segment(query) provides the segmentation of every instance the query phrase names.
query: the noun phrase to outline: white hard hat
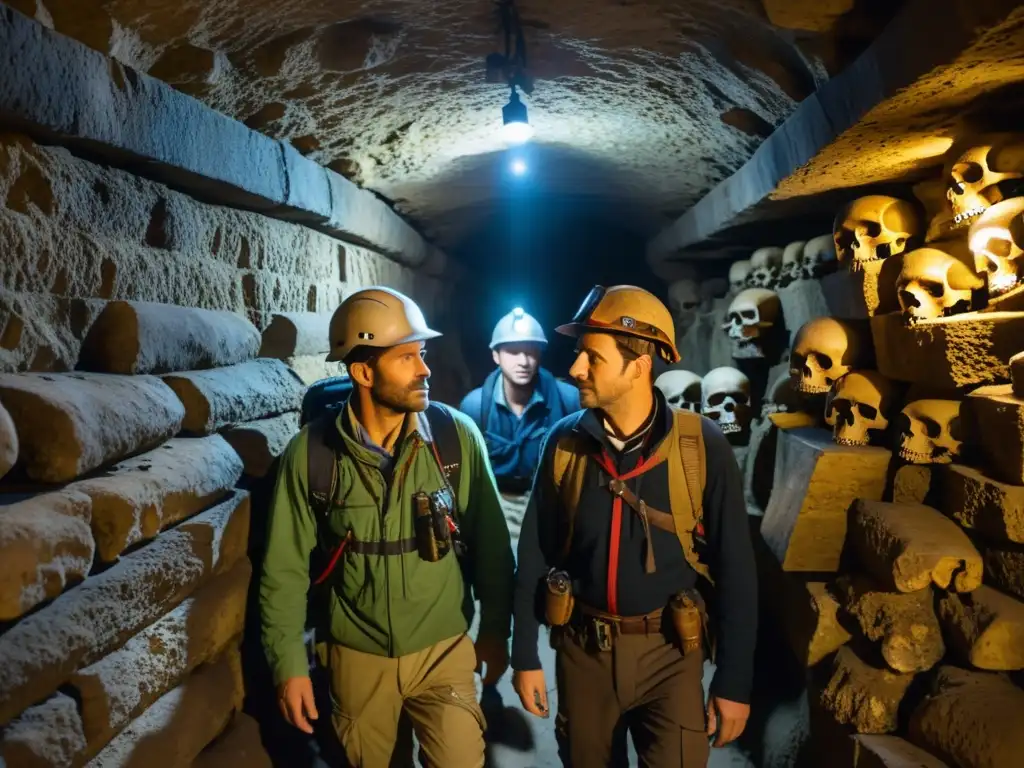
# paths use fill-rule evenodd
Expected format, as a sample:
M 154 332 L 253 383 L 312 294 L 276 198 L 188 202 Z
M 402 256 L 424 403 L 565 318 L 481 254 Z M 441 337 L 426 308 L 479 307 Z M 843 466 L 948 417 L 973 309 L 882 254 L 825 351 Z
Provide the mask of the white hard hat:
M 438 337 L 442 334 L 429 328 L 418 305 L 405 295 L 387 287 L 375 286 L 355 292 L 344 300 L 335 311 L 330 322 L 330 351 L 326 357 L 327 361 L 342 361 L 357 346 L 384 348 Z
M 491 350 L 496 349 L 499 345 L 513 343 L 533 343 L 546 346 L 547 340 L 541 326 L 535 318 L 525 312 L 522 308 L 517 307 L 501 318 L 494 328 L 490 345 Z

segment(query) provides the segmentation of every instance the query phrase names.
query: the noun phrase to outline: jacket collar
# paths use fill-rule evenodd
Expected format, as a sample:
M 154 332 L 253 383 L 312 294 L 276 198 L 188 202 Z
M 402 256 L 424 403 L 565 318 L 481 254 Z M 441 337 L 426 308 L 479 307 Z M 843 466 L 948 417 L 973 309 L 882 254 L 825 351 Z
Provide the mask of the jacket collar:
M 384 448 L 374 443 L 354 413 L 350 396 L 338 415 L 336 425 L 343 438 L 354 455 L 365 461 L 378 465 L 382 460 L 390 461 L 398 457 L 410 437 L 415 434 L 420 436 L 426 442 L 432 442 L 433 438 L 429 423 L 425 413 L 419 412 L 408 413 L 405 418 L 400 435 L 395 444 L 395 451 L 393 455 L 388 453 Z
M 604 425 L 604 416 L 602 412 L 596 409 L 589 408 L 584 410 L 574 429 L 592 439 L 601 447 L 608 447 L 609 443 Z M 665 398 L 659 389 L 655 387 L 653 391 L 656 412 L 655 417 L 655 423 L 651 426 L 653 438 L 649 444 L 650 449 L 655 448 L 673 427 L 673 416 Z

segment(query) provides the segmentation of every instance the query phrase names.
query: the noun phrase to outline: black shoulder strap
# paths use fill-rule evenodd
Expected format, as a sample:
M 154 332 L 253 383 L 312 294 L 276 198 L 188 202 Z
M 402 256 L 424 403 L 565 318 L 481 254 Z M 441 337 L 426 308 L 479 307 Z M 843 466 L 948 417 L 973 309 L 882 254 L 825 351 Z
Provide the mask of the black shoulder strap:
M 481 388 L 480 407 L 480 416 L 478 423 L 481 433 L 486 434 L 488 419 L 490 412 L 494 402 L 495 388 L 498 384 L 498 379 L 500 376 L 500 369 L 494 371 L 486 378 L 484 383 Z
M 340 440 L 336 439 L 337 435 L 336 423 L 337 411 L 332 409 L 312 420 L 309 424 L 307 438 L 307 477 L 308 501 L 318 522 L 328 516 L 333 495 L 337 469 L 337 453 L 340 448 Z
M 455 419 L 450 409 L 443 404 L 431 402 L 429 408 L 427 417 L 435 447 L 441 464 L 441 468 L 447 479 L 450 486 L 457 506 L 460 480 L 462 451 Z

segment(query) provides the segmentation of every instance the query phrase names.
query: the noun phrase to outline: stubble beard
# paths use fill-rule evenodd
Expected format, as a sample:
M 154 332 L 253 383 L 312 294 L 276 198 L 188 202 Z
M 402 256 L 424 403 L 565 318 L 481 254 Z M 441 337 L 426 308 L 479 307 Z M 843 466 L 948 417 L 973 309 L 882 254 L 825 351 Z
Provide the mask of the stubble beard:
M 399 386 L 384 382 L 375 382 L 371 390 L 371 396 L 376 403 L 397 413 L 411 413 L 424 411 L 429 405 L 429 386 L 426 380 L 421 380 L 405 386 Z

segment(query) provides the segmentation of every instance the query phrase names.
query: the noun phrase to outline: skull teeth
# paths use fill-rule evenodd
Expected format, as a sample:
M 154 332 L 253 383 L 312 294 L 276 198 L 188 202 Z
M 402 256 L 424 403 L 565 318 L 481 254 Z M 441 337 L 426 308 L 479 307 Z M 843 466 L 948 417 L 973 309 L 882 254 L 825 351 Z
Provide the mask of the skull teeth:
M 867 445 L 869 441 L 863 440 L 864 441 L 844 437 L 834 436 L 834 443 L 845 446 L 860 447 Z
M 740 432 L 741 430 L 740 426 L 736 424 L 732 423 L 727 423 L 723 424 L 719 424 L 720 430 L 723 434 L 727 434 Z
M 899 457 L 905 461 L 915 464 L 922 464 L 931 463 L 942 464 L 951 462 L 952 456 L 948 453 L 944 453 L 938 456 L 930 453 L 915 451 L 905 448 L 901 448 L 898 453 Z
M 964 226 L 969 223 L 973 219 L 985 212 L 986 208 L 982 207 L 976 207 L 968 210 L 954 216 L 953 223 L 956 226 Z

